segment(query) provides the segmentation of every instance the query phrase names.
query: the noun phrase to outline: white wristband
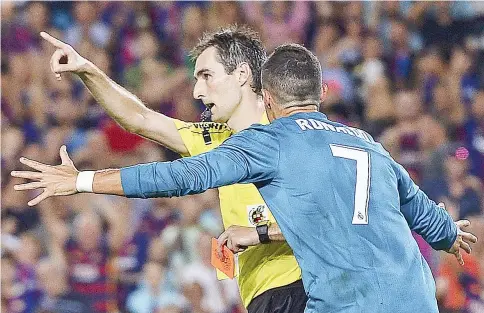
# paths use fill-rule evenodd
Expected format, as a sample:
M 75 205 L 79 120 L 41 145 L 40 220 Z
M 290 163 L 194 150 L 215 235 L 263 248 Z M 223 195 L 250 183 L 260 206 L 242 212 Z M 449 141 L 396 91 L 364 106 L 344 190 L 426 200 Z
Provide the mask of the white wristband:
M 80 171 L 78 175 L 76 181 L 76 190 L 79 192 L 87 192 L 92 193 L 93 191 L 93 181 L 95 173 L 95 171 Z

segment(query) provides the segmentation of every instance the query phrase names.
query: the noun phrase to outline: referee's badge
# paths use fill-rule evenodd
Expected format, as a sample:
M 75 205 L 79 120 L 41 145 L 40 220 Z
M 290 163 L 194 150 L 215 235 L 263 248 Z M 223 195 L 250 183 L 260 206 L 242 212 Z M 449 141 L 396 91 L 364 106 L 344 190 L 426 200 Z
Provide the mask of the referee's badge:
M 263 221 L 267 221 L 268 219 L 268 212 L 267 208 L 265 204 L 258 204 L 254 205 L 248 205 L 247 208 L 248 216 L 248 220 L 250 225 L 255 226 L 261 222 Z

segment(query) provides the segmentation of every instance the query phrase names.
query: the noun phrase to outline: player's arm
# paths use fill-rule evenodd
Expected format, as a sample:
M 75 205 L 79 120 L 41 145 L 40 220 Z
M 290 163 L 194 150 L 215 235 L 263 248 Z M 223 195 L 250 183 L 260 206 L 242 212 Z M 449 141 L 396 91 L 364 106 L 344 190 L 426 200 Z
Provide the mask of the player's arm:
M 267 132 L 251 129 L 242 132 L 229 138 L 223 145 L 209 152 L 193 157 L 181 159 L 171 162 L 155 162 L 147 164 L 142 164 L 120 169 L 109 169 L 92 172 L 79 172 L 68 155 L 65 146 L 60 148 L 61 165 L 53 166 L 24 158 L 20 158 L 20 162 L 38 171 L 14 171 L 10 174 L 15 177 L 26 178 L 35 181 L 29 183 L 16 185 L 15 190 L 43 189 L 43 193 L 27 203 L 32 206 L 49 197 L 74 194 L 80 191 L 144 198 L 169 197 L 200 193 L 208 189 L 242 182 L 263 184 L 271 180 L 277 171 L 279 159 L 279 144 L 276 138 Z
M 270 181 L 276 175 L 279 159 L 279 144 L 277 138 L 262 126 L 258 126 L 243 131 L 231 137 L 220 146 L 211 151 L 194 157 L 179 159 L 172 162 L 157 162 L 124 168 L 120 171 L 124 194 L 129 197 L 140 197 L 144 198 L 159 197 L 169 197 L 200 193 L 208 189 L 239 183 L 257 183 L 261 185 Z
M 394 163 L 394 167 L 398 180 L 398 187 L 401 207 L 401 211 L 407 221 L 410 228 L 420 235 L 436 250 L 444 250 L 450 253 L 455 254 L 460 263 L 463 264 L 460 248 L 464 249 L 468 253 L 472 252 L 469 243 L 475 243 L 478 239 L 472 234 L 462 231 L 462 228 L 471 224 L 467 221 L 462 221 L 454 222 L 450 215 L 448 214 L 443 205 L 438 205 L 433 201 L 413 182 L 408 173 L 401 165 Z
M 105 109 L 107 113 L 125 129 L 130 132 L 134 133 L 155 141 L 180 154 L 185 154 L 188 152 L 175 124 L 174 119 L 152 110 L 146 107 L 140 99 L 119 85 L 111 79 L 94 64 L 81 56 L 69 45 L 53 37 L 46 33 L 42 32 L 41 36 L 57 48 L 51 58 L 50 65 L 58 80 L 61 80 L 61 73 L 68 72 L 78 75 L 88 89 L 99 104 Z M 67 64 L 61 64 L 61 59 L 67 57 Z

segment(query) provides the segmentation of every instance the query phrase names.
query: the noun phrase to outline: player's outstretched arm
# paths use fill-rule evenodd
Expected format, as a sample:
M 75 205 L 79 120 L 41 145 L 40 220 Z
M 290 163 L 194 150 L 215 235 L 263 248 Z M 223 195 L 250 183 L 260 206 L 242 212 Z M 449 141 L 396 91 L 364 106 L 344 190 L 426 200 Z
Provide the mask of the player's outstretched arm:
M 212 188 L 236 183 L 247 179 L 249 168 L 245 166 L 247 161 L 237 159 L 237 155 L 228 155 L 221 151 L 214 151 L 197 156 L 178 160 L 171 162 L 156 162 L 145 164 L 140 164 L 121 169 L 110 169 L 80 172 L 76 168 L 66 151 L 66 147 L 62 146 L 60 150 L 61 164 L 54 166 L 45 164 L 22 157 L 20 162 L 37 171 L 12 171 L 11 176 L 32 180 L 33 182 L 15 185 L 14 189 L 18 191 L 31 190 L 44 190 L 41 194 L 28 202 L 28 206 L 33 206 L 50 197 L 71 195 L 80 192 L 89 192 L 143 198 L 169 197 L 200 193 Z
M 12 171 L 11 176 L 28 179 L 33 182 L 15 185 L 14 189 L 18 191 L 33 190 L 43 190 L 41 194 L 28 202 L 28 206 L 33 206 L 50 197 L 71 195 L 80 192 L 89 192 L 141 198 L 169 197 L 200 193 L 211 188 L 237 183 L 245 179 L 249 170 L 245 165 L 246 161 L 234 159 L 234 156 L 228 156 L 221 151 L 207 153 L 194 157 L 177 160 L 173 162 L 156 162 L 145 164 L 139 164 L 121 169 L 111 169 L 79 172 L 66 152 L 66 147 L 62 146 L 60 150 L 61 164 L 55 166 L 45 164 L 22 157 L 20 162 L 37 171 Z
M 32 207 L 45 199 L 54 196 L 72 195 L 78 192 L 90 192 L 142 198 L 169 197 L 200 193 L 212 188 L 243 182 L 248 183 L 258 182 L 262 184 L 273 179 L 278 167 L 279 145 L 273 135 L 261 130 L 255 131 L 255 127 L 251 130 L 246 130 L 229 138 L 226 142 L 219 147 L 209 152 L 193 157 L 181 159 L 171 162 L 156 162 L 145 164 L 140 164 L 120 169 L 110 169 L 95 171 L 79 172 L 68 155 L 64 145 L 60 149 L 61 165 L 53 166 L 24 158 L 19 159 L 22 163 L 37 171 L 14 171 L 10 174 L 15 177 L 24 178 L 35 181 L 14 186 L 15 190 L 27 190 L 42 189 L 43 193 L 27 203 Z
M 465 220 L 454 222 L 452 218 L 445 209 L 445 205 L 441 203 L 437 205 L 434 201 L 430 200 L 424 192 L 413 182 L 405 169 L 400 165 L 395 163 L 401 204 L 401 211 L 411 229 L 420 235 L 436 250 L 442 250 L 455 255 L 461 265 L 463 265 L 463 260 L 459 249 L 464 249 L 467 253 L 471 253 L 470 243 L 477 243 L 477 237 L 470 233 L 465 232 L 461 229 L 471 224 Z
M 28 190 L 42 190 L 42 193 L 28 202 L 28 206 L 33 206 L 50 197 L 71 195 L 79 192 L 77 188 L 85 188 L 85 186 L 79 185 L 78 176 L 79 172 L 68 155 L 64 145 L 60 149 L 61 164 L 56 166 L 49 165 L 25 158 L 20 158 L 20 162 L 37 171 L 12 171 L 11 175 L 15 177 L 28 179 L 32 181 L 27 183 L 16 185 L 14 186 L 15 190 L 21 191 Z M 105 194 L 124 195 L 121 182 L 120 169 L 108 169 L 106 170 L 96 171 L 91 186 L 87 186 L 92 188 L 91 192 Z M 80 191 L 87 191 L 82 189 Z
M 41 37 L 53 45 L 56 49 L 51 58 L 50 65 L 52 71 L 58 80 L 61 80 L 61 75 L 68 72 L 78 75 L 88 89 L 96 100 L 106 111 L 115 120 L 125 129 L 130 132 L 137 134 L 155 141 L 180 154 L 186 154 L 188 151 L 176 127 L 173 119 L 160 113 L 154 111 L 146 107 L 141 100 L 111 79 L 95 65 L 91 62 L 77 53 L 74 48 L 45 32 L 40 32 Z

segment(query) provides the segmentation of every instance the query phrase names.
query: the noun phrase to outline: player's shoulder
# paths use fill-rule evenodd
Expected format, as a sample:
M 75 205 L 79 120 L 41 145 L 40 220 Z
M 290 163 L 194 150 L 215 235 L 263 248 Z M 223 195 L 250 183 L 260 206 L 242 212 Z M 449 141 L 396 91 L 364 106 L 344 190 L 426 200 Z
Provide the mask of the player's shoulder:
M 264 135 L 265 134 L 271 134 L 277 131 L 278 127 L 278 123 L 274 123 L 278 120 L 274 120 L 273 122 L 266 124 L 261 124 L 259 123 L 253 124 L 248 128 L 244 131 L 247 133 Z
M 273 123 L 269 124 L 253 124 L 249 127 L 235 134 L 228 139 L 232 142 L 238 141 L 245 142 L 249 142 L 253 145 L 273 145 L 277 138 L 275 129 Z
M 266 131 L 272 127 L 273 125 L 272 123 L 264 124 L 258 123 L 254 123 L 256 124 L 252 124 L 247 130 L 262 131 Z

